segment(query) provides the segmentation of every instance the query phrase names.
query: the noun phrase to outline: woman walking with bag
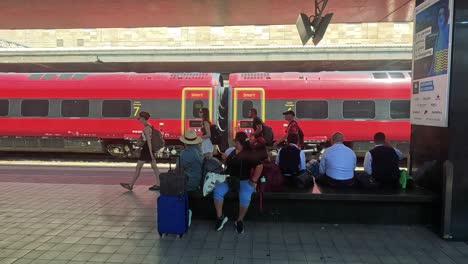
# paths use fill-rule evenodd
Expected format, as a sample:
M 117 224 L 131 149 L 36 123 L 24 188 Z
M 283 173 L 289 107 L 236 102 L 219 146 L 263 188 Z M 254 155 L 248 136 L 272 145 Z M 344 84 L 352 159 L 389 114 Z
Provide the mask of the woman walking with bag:
M 138 118 L 139 122 L 143 125 L 143 131 L 140 140 L 142 145 L 141 152 L 140 156 L 138 160 L 134 176 L 131 183 L 119 183 L 124 189 L 132 190 L 135 183 L 141 174 L 141 170 L 143 166 L 146 162 L 150 162 L 156 179 L 156 184 L 148 189 L 154 191 L 159 191 L 159 171 L 154 154 L 157 150 L 152 149 L 152 140 L 157 140 L 152 138 L 153 132 L 153 127 L 148 121 L 151 115 L 147 112 L 140 112 Z

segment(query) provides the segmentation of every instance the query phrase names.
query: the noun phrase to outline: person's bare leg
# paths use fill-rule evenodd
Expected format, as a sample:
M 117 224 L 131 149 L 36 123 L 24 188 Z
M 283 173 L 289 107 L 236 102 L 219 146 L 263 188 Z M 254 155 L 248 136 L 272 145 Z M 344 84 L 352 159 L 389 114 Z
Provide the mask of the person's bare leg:
M 239 215 L 237 221 L 243 221 L 244 218 L 247 212 L 249 207 L 247 206 L 239 206 Z
M 159 169 L 158 169 L 156 161 L 152 161 L 151 163 L 151 167 L 154 173 L 156 180 L 155 184 L 158 186 L 160 186 L 160 181 L 159 177 L 160 173 Z
M 139 160 L 136 167 L 134 176 L 130 184 L 130 186 L 132 189 L 135 183 L 139 177 L 141 173 L 141 170 L 145 163 L 145 161 L 141 161 Z
M 214 204 L 216 211 L 217 218 L 221 218 L 223 215 L 223 202 L 225 201 L 221 200 L 214 200 Z

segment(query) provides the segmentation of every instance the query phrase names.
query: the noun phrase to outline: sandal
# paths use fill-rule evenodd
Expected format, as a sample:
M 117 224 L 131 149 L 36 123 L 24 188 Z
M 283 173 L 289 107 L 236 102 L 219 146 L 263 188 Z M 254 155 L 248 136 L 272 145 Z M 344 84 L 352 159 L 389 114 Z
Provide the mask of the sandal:
M 133 188 L 127 183 L 120 183 L 120 184 L 122 187 L 131 191 Z

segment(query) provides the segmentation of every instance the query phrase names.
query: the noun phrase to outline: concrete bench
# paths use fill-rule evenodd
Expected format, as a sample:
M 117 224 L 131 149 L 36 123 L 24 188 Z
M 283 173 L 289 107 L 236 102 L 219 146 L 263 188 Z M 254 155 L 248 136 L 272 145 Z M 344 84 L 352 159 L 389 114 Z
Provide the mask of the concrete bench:
M 263 211 L 259 210 L 259 198 L 257 192 L 253 195 L 251 204 L 246 220 L 262 220 L 273 221 L 277 220 L 334 223 L 395 224 L 433 224 L 433 214 L 438 205 L 438 197 L 432 192 L 423 188 L 415 187 L 411 189 L 386 191 L 370 191 L 359 189 L 338 190 L 333 188 L 316 185 L 308 190 L 287 189 L 283 192 L 263 193 Z M 204 198 L 200 192 L 189 193 L 189 201 L 194 218 L 205 219 L 215 219 L 215 211 L 211 195 Z M 231 219 L 237 216 L 238 204 L 237 193 L 228 193 L 225 198 L 224 212 Z

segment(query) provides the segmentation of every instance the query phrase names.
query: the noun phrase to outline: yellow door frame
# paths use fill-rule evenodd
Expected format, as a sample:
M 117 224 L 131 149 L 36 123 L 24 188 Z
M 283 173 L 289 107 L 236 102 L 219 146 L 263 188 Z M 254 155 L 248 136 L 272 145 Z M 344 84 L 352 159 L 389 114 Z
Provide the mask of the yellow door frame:
M 208 101 L 209 105 L 208 108 L 210 111 L 210 120 L 212 123 L 212 118 L 213 114 L 212 110 L 213 106 L 213 87 L 186 87 L 182 89 L 182 90 L 181 119 L 181 135 L 184 135 L 185 129 L 185 124 L 186 104 L 186 92 L 189 91 L 208 91 L 209 93 Z
M 237 122 L 238 102 L 238 92 L 243 91 L 259 91 L 261 95 L 261 118 L 264 122 L 265 118 L 265 92 L 263 88 L 255 87 L 245 87 L 241 88 L 234 88 L 233 91 L 233 131 L 232 135 L 234 139 L 237 130 Z

